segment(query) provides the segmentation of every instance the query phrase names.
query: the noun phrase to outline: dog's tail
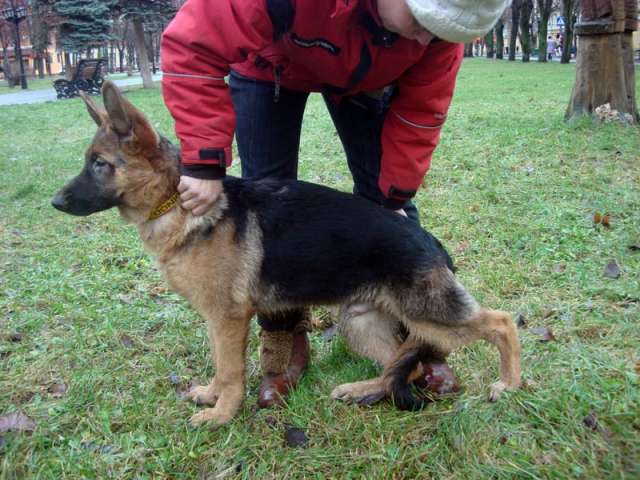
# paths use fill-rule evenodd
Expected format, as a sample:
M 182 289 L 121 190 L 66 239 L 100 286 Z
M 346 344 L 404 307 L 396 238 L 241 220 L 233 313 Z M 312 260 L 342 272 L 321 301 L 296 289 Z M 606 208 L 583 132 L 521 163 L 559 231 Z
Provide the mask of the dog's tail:
M 428 344 L 414 344 L 411 346 L 403 346 L 398 356 L 386 370 L 384 375 L 392 400 L 397 407 L 402 410 L 410 410 L 415 411 L 423 408 L 432 401 L 429 397 L 424 396 L 418 397 L 412 392 L 412 382 L 415 378 L 420 361 L 430 361 L 443 358 L 442 354 Z

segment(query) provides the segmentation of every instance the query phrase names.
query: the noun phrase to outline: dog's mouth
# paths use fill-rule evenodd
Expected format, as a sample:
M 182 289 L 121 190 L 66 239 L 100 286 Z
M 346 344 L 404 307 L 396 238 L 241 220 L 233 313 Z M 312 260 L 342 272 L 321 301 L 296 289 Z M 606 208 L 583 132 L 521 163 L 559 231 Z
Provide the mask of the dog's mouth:
M 90 208 L 82 207 L 80 202 L 74 202 L 70 193 L 61 191 L 56 194 L 51 201 L 51 205 L 58 210 L 65 213 L 78 216 L 87 216 L 94 212 Z
M 63 189 L 56 194 L 51 201 L 51 205 L 58 210 L 71 215 L 80 216 L 86 216 L 109 209 L 120 204 L 117 200 L 113 198 L 104 196 L 94 196 L 90 201 L 78 198 L 68 191 Z

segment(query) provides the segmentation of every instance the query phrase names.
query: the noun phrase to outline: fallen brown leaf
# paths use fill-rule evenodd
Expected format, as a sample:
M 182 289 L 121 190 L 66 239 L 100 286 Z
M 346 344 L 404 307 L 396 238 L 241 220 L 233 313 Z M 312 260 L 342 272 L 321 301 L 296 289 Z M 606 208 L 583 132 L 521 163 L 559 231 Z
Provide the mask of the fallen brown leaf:
M 14 332 L 8 335 L 9 342 L 10 341 L 15 343 L 20 342 L 21 342 L 23 338 L 22 334 L 18 332 Z
M 120 343 L 126 348 L 130 348 L 134 347 L 135 343 L 132 337 L 129 336 L 125 334 L 124 334 L 120 336 Z
M 304 448 L 308 447 L 309 440 L 305 432 L 297 428 L 293 427 L 287 427 L 285 431 L 285 439 L 288 446 L 293 447 L 300 447 Z
M 548 307 L 543 310 L 542 315 L 543 319 L 547 319 L 557 314 L 557 308 L 552 307 Z
M 61 397 L 67 392 L 68 388 L 67 384 L 60 382 L 62 383 L 57 383 L 50 386 L 47 390 L 51 395 L 52 396 L 57 398 Z
M 462 254 L 469 246 L 469 241 L 467 240 L 463 240 L 455 249 L 455 253 L 458 254 Z
M 587 427 L 593 430 L 597 430 L 599 426 L 597 418 L 595 414 L 591 413 L 589 414 L 583 418 L 583 424 Z
M 163 295 L 167 293 L 167 289 L 163 286 L 154 286 L 149 292 L 150 296 L 155 298 Z
M 606 329 L 603 333 L 602 327 L 593 325 L 591 326 L 584 327 L 576 331 L 577 336 L 583 340 L 592 340 L 598 338 L 603 334 L 606 335 Z
M 0 417 L 0 432 L 15 431 L 31 432 L 35 430 L 36 424 L 33 420 L 21 412 L 14 412 Z
M 559 274 L 563 273 L 566 269 L 566 265 L 563 263 L 555 263 L 553 267 L 553 272 Z
M 531 333 L 539 337 L 539 341 L 544 342 L 552 341 L 556 340 L 552 330 L 548 327 L 535 327 L 537 328 L 530 329 Z
M 539 465 L 551 465 L 553 462 L 553 457 L 551 454 L 547 453 L 539 457 L 535 458 L 534 462 Z
M 606 266 L 603 273 L 604 276 L 609 278 L 616 279 L 620 277 L 621 273 L 620 269 L 615 260 L 609 260 L 609 261 Z

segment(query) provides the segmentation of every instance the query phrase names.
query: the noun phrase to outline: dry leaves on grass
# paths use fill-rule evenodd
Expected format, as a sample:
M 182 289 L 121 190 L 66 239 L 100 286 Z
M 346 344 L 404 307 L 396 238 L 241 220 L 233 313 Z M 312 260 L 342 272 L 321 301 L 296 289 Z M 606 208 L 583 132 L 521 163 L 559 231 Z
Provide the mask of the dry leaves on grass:
M 14 332 L 8 335 L 8 339 L 10 342 L 17 343 L 22 341 L 23 337 L 24 336 L 20 333 L 18 332 Z
M 606 266 L 603 273 L 604 276 L 609 278 L 616 279 L 620 277 L 621 273 L 620 269 L 615 260 L 609 260 L 609 261 Z
M 305 432 L 300 429 L 293 427 L 286 427 L 284 434 L 287 445 L 291 447 L 299 447 L 304 448 L 308 447 L 309 439 L 305 433 Z
M 530 329 L 530 332 L 537 336 L 539 341 L 544 342 L 553 341 L 557 340 L 551 328 L 547 327 L 537 327 Z
M 611 219 L 610 215 L 606 214 L 601 214 L 597 212 L 593 214 L 593 223 L 597 225 L 598 224 L 600 224 L 607 228 L 611 229 Z
M 51 396 L 55 398 L 59 398 L 65 395 L 68 389 L 68 385 L 64 383 L 60 382 L 49 386 L 47 390 Z
M 555 263 L 553 267 L 553 272 L 557 274 L 561 274 L 565 272 L 566 268 L 566 264 L 562 263 Z
M 14 431 L 33 432 L 36 427 L 36 423 L 26 415 L 21 412 L 13 412 L 6 415 L 0 416 L 0 432 Z
M 135 342 L 133 338 L 128 335 L 124 334 L 122 334 L 119 339 L 123 347 L 128 348 L 132 348 L 135 346 Z

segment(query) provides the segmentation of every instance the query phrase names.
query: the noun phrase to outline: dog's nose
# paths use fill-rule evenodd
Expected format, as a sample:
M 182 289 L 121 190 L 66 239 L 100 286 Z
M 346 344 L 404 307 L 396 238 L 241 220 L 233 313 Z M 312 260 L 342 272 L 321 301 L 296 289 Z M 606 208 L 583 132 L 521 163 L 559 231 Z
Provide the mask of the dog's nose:
M 64 212 L 66 209 L 68 205 L 68 195 L 62 192 L 58 192 L 54 197 L 51 202 L 52 206 L 57 209 Z

